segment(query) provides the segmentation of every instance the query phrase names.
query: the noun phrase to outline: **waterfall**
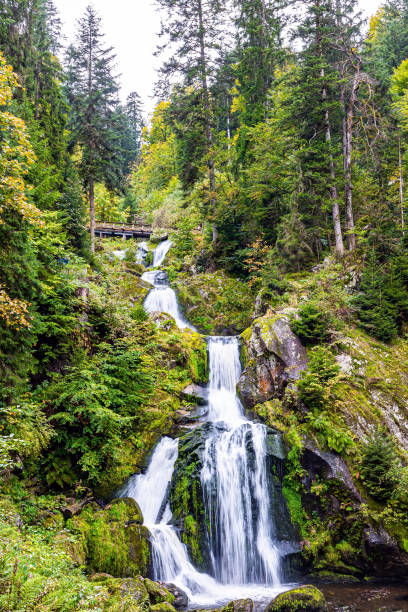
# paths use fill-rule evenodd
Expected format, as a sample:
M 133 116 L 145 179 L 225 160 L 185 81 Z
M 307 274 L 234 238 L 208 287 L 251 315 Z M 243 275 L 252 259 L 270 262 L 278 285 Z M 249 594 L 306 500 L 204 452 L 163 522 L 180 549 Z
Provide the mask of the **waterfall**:
M 165 240 L 160 243 L 154 251 L 152 268 L 156 268 L 161 266 L 166 256 L 172 245 L 172 242 L 169 240 Z
M 132 476 L 120 494 L 125 497 L 131 497 L 137 500 L 146 524 L 152 525 L 161 520 L 164 509 L 163 506 L 178 454 L 178 441 L 163 437 L 157 446 L 150 462 L 148 470 L 145 474 Z
M 210 527 L 210 546 L 214 576 L 222 582 L 235 584 L 264 583 L 279 586 L 279 552 L 272 540 L 269 495 L 266 471 L 266 426 L 255 424 L 244 418 L 241 404 L 235 390 L 241 371 L 237 338 L 211 338 L 208 342 L 210 370 L 209 419 L 216 422 L 223 421 L 226 425 L 226 430 L 215 429 L 213 434 L 206 441 L 201 479 L 204 492 L 205 511 Z
M 120 494 L 132 497 L 139 503 L 150 534 L 154 579 L 173 583 L 187 593 L 191 607 L 214 607 L 235 599 L 251 598 L 256 601 L 269 600 L 284 589 L 280 583 L 279 567 L 280 561 L 278 549 L 274 543 L 266 462 L 266 427 L 249 421 L 244 415 L 241 403 L 236 393 L 236 385 L 241 373 L 239 340 L 234 337 L 208 337 L 207 342 L 209 357 L 208 420 L 218 425 L 213 428 L 206 441 L 201 474 L 206 520 L 209 527 L 209 543 L 213 577 L 198 571 L 192 564 L 177 529 L 171 524 L 172 514 L 168 498 L 170 484 L 178 452 L 178 441 L 165 437 L 156 446 L 146 472 L 132 477 Z M 149 312 L 159 311 L 171 314 L 180 328 L 192 327 L 180 312 L 176 295 L 169 286 L 166 275 L 159 270 L 149 270 L 141 277 L 154 286 L 143 304 Z M 160 265 L 171 245 L 162 243 L 153 265 Z
M 144 307 L 147 312 L 159 312 L 168 314 L 174 318 L 177 326 L 181 329 L 190 328 L 188 329 L 195 330 L 194 326 L 191 325 L 184 316 L 180 309 L 175 291 L 169 287 L 167 274 L 159 270 L 148 270 L 142 275 L 142 279 L 155 287 L 150 291 L 144 302 Z M 154 253 L 154 266 L 156 261 L 162 262 L 171 245 L 171 241 L 165 241 L 158 246 Z M 156 251 L 160 248 L 160 254 L 156 259 Z

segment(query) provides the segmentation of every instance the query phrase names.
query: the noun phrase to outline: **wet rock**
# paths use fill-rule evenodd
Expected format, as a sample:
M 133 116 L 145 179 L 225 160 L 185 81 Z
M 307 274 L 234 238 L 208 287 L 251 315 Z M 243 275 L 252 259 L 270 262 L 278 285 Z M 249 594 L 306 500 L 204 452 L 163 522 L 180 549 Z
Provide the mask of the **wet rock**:
M 153 320 L 156 325 L 166 331 L 176 328 L 176 322 L 172 316 L 164 313 L 154 311 L 154 312 L 149 313 L 150 318 Z
M 177 423 L 183 425 L 198 421 L 204 417 L 208 413 L 208 408 L 204 406 L 199 406 L 195 409 L 190 411 L 188 410 L 180 410 L 176 411 L 174 418 Z
M 151 604 L 156 604 L 166 602 L 172 604 L 175 599 L 174 595 L 166 588 L 166 586 L 158 582 L 155 582 L 147 578 L 144 581 L 144 585 L 149 595 L 150 600 Z
M 176 612 L 176 610 L 174 606 L 167 602 L 163 602 L 161 603 L 155 604 L 150 606 L 150 611 L 153 612 Z
M 165 583 L 164 585 L 167 590 L 174 596 L 174 600 L 172 603 L 174 607 L 178 610 L 183 610 L 187 609 L 188 605 L 188 598 L 187 594 L 175 585 L 171 583 Z
M 275 397 L 281 397 L 286 386 L 299 378 L 301 372 L 307 368 L 308 360 L 306 349 L 301 343 L 298 337 L 290 329 L 288 316 L 280 314 L 280 315 L 267 315 L 254 321 L 252 327 L 243 334 L 246 351 L 245 368 L 238 383 L 238 392 L 245 407 L 250 410 L 258 403 L 262 403 Z
M 396 542 L 387 532 L 384 528 L 368 526 L 364 531 L 363 550 L 369 564 L 371 570 L 374 575 L 383 578 L 406 578 L 408 575 L 408 554 L 401 550 Z
M 242 599 L 240 600 L 236 600 L 229 603 L 221 609 L 221 612 L 253 612 L 254 606 L 254 602 L 250 599 Z
M 290 590 L 277 596 L 266 608 L 266 612 L 327 612 L 328 610 L 327 604 L 323 593 L 313 585 L 307 585 Z
M 307 474 L 303 480 L 306 490 L 310 488 L 312 482 L 318 477 L 327 480 L 337 479 L 347 489 L 358 502 L 362 502 L 361 496 L 354 483 L 349 470 L 345 462 L 339 455 L 329 452 L 321 451 L 311 439 L 305 439 L 303 453 L 301 459 L 301 463 Z
M 178 459 L 176 463 L 170 490 L 170 500 L 174 522 L 181 530 L 183 539 L 196 566 L 202 571 L 211 572 L 212 568 L 207 525 L 203 501 L 201 474 L 206 441 L 211 436 L 222 435 L 228 428 L 224 423 L 206 423 L 180 438 Z M 268 428 L 266 449 L 267 475 L 273 521 L 275 528 L 274 537 L 283 559 L 300 550 L 297 531 L 292 524 L 290 516 L 282 490 L 283 468 L 286 454 L 280 433 Z M 250 469 L 255 469 L 255 452 L 251 427 L 248 425 L 245 435 L 245 443 Z M 253 499 L 254 509 L 257 502 Z
M 197 384 L 191 383 L 181 391 L 183 397 L 192 403 L 196 403 L 200 405 L 206 405 L 208 398 L 208 392 L 207 388 Z

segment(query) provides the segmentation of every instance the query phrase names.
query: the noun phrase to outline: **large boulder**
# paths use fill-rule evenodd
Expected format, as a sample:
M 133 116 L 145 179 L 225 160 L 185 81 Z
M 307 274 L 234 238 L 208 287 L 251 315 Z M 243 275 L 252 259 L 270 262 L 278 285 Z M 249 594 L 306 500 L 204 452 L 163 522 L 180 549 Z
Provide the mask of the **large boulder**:
M 80 514 L 67 521 L 67 527 L 75 534 L 78 545 L 83 552 L 83 558 L 88 569 L 94 572 L 104 572 L 116 577 L 136 577 L 140 575 L 148 576 L 150 569 L 150 560 L 149 535 L 148 531 L 143 525 L 143 516 L 137 503 L 131 498 L 114 500 L 102 510 L 96 503 L 88 504 Z
M 328 610 L 327 604 L 323 593 L 313 585 L 307 585 L 293 589 L 280 594 L 266 607 L 266 612 L 327 612 Z
M 174 584 L 170 583 L 167 583 L 163 585 L 170 594 L 173 595 L 174 599 L 172 602 L 173 606 L 178 610 L 186 610 L 188 606 L 188 602 L 189 602 L 187 594 Z
M 275 397 L 281 397 L 287 385 L 297 380 L 301 372 L 307 368 L 308 360 L 307 351 L 298 338 L 290 329 L 288 316 L 284 314 L 274 315 L 269 314 L 254 321 L 252 325 L 242 336 L 244 342 L 245 362 L 245 367 L 238 384 L 238 391 L 245 408 L 252 409 L 257 403 L 262 403 Z
M 305 438 L 301 462 L 302 466 L 306 472 L 303 481 L 306 490 L 309 490 L 313 482 L 317 478 L 326 480 L 337 480 L 349 492 L 356 501 L 361 502 L 362 500 L 361 496 L 353 481 L 351 474 L 344 460 L 337 454 L 320 450 L 312 439 Z
M 363 546 L 363 550 L 372 573 L 376 576 L 383 578 L 406 578 L 408 575 L 408 554 L 400 549 L 397 543 L 387 532 L 384 528 L 380 527 L 367 526 L 364 531 Z
M 175 596 L 166 588 L 166 586 L 158 582 L 155 582 L 147 578 L 143 581 L 146 589 L 149 595 L 150 600 L 151 604 L 155 604 L 167 602 L 168 603 L 173 604 L 175 600 Z
M 132 578 L 117 578 L 105 573 L 99 573 L 90 576 L 89 580 L 93 583 L 108 591 L 109 594 L 108 609 L 118 612 L 139 612 L 148 609 L 150 604 L 149 595 L 144 585 L 143 580 L 140 576 Z

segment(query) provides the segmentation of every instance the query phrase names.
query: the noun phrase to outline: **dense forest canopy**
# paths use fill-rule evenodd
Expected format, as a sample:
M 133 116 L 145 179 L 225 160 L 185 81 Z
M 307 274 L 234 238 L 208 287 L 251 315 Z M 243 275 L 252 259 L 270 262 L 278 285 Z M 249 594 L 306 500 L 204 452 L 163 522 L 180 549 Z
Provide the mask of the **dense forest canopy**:
M 361 447 L 340 422 L 332 390 L 343 383 L 334 354 L 342 349 L 344 328 L 391 349 L 407 339 L 408 311 L 408 0 L 386 0 L 366 24 L 354 0 L 154 0 L 162 16 L 160 55 L 164 58 L 156 86 L 157 105 L 147 118 L 137 91 L 121 101 L 115 53 L 105 42 L 101 17 L 91 4 L 78 20 L 75 37 L 62 47 L 60 19 L 52 0 L 0 0 L 0 469 L 9 497 L 24 504 L 24 520 L 33 525 L 53 494 L 108 496 L 140 467 L 160 434 L 172 432 L 174 412 L 185 407 L 179 393 L 189 383 L 203 382 L 206 376 L 206 347 L 199 333 L 188 336 L 174 327 L 155 325 L 142 306 L 148 290 L 134 244 L 119 262 L 111 252 L 121 252 L 120 243 L 95 239 L 96 222 L 152 224 L 153 241 L 167 233 L 174 242 L 167 274 L 201 333 L 242 333 L 254 320 L 282 304 L 290 312 L 292 329 L 310 351 L 310 367 L 298 384 L 281 402 L 296 414 L 285 421 L 294 450 L 290 457 L 293 480 L 299 476 L 297 425 L 311 428 L 327 450 L 356 458 L 357 475 L 380 511 L 408 542 L 407 496 L 397 491 L 396 465 L 407 482 L 406 455 L 379 433 Z M 0 610 L 17 609 L 21 591 L 14 587 L 13 562 L 0 556 Z M 58 596 L 97 603 L 97 597 L 78 569 L 70 586 L 55 587 Z M 66 566 L 46 549 L 43 574 L 53 565 L 62 577 Z M 39 487 L 40 505 L 23 492 L 27 481 Z M 29 532 L 37 551 L 49 545 L 47 537 Z M 66 605 L 63 610 L 90 609 Z M 258 414 L 267 421 L 269 408 Z

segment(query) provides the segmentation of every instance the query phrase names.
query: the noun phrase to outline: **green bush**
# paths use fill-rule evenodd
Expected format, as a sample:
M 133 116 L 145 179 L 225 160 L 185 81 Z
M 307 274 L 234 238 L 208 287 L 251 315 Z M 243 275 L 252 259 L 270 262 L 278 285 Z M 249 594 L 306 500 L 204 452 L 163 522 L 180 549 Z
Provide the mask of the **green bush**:
M 315 347 L 310 354 L 310 360 L 308 370 L 304 372 L 298 383 L 299 396 L 302 402 L 310 409 L 322 410 L 326 402 L 329 382 L 339 374 L 340 368 L 335 359 L 334 355 L 326 347 Z
M 363 451 L 360 474 L 363 482 L 370 496 L 377 501 L 384 502 L 390 498 L 397 483 L 395 471 L 395 466 L 397 462 L 397 458 L 394 446 L 392 440 L 382 431 L 378 430 L 367 443 Z
M 311 345 L 323 343 L 329 340 L 329 326 L 330 320 L 329 316 L 320 309 L 312 302 L 309 302 L 300 307 L 298 314 L 298 318 L 292 318 L 290 325 L 292 330 L 301 340 L 305 345 Z
M 361 327 L 377 339 L 386 342 L 392 340 L 401 331 L 403 323 L 408 320 L 408 263 L 406 254 L 402 253 L 382 264 L 373 253 L 369 259 L 362 275 L 358 294 L 354 299 L 354 303 Z
M 45 465 L 47 483 L 61 487 L 72 484 L 75 478 L 81 477 L 95 485 L 104 477 L 104 469 L 109 465 L 115 464 L 122 444 L 122 438 L 131 436 L 134 431 L 143 425 L 144 413 L 143 407 L 155 387 L 155 373 L 137 347 L 124 341 L 119 341 L 115 346 L 99 345 L 100 352 L 92 358 L 84 357 L 79 364 L 71 368 L 64 376 L 56 377 L 54 382 L 39 389 L 38 393 L 46 403 L 51 422 L 55 428 L 52 451 L 48 454 Z

